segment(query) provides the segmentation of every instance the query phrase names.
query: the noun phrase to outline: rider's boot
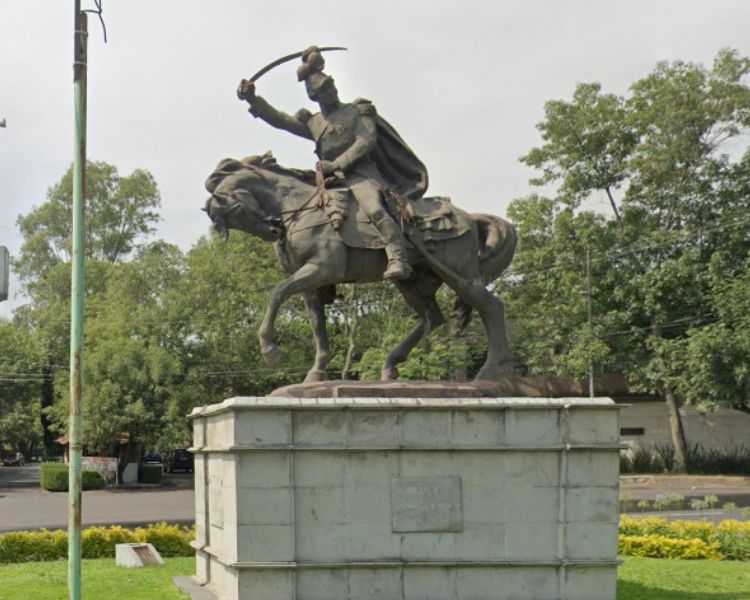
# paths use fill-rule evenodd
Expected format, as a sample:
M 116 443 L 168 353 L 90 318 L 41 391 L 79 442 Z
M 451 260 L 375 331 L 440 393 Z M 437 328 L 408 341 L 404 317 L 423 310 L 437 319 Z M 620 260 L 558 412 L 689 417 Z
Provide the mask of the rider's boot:
M 409 264 L 405 248 L 405 241 L 402 230 L 392 218 L 387 217 L 374 224 L 385 242 L 385 249 L 388 260 L 388 266 L 383 275 L 384 279 L 406 279 L 411 275 L 412 270 Z

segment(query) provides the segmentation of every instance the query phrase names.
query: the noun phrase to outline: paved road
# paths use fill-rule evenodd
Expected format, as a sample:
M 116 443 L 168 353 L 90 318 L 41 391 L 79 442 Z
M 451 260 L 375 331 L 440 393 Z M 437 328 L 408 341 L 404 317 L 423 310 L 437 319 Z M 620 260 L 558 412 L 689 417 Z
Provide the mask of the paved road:
M 85 491 L 82 502 L 84 526 L 118 524 L 132 526 L 162 521 L 184 523 L 192 523 L 194 519 L 193 474 L 164 474 L 163 486 L 133 489 L 119 488 Z M 30 464 L 23 467 L 0 467 L 0 531 L 46 528 L 50 529 L 67 528 L 67 493 L 43 491 L 39 485 L 39 464 Z
M 655 517 L 664 518 L 668 520 L 690 520 L 694 521 L 703 520 L 716 524 L 724 520 L 731 519 L 741 521 L 746 521 L 750 519 L 741 509 L 730 511 L 726 511 L 719 509 L 700 511 L 685 509 L 677 511 L 637 512 L 627 513 L 627 516 L 636 518 Z

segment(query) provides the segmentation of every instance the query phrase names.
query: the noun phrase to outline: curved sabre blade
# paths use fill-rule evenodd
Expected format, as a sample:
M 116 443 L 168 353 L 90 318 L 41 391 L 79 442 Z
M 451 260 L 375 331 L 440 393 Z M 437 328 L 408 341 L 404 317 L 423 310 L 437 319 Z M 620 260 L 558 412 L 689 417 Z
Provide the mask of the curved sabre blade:
M 303 55 L 304 51 L 299 51 L 277 59 L 261 69 L 251 77 L 249 81 L 255 82 L 263 75 L 277 66 L 289 61 L 299 58 Z M 319 47 L 320 52 L 330 51 L 347 50 L 345 47 Z

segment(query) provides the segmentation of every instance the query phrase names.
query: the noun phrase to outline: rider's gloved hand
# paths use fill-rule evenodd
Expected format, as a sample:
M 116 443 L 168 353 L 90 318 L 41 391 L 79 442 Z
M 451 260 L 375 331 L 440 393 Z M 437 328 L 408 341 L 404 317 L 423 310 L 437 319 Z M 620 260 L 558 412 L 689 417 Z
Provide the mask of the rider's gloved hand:
M 334 161 L 322 160 L 320 163 L 323 174 L 327 176 L 330 175 L 335 175 L 336 171 L 340 171 L 339 167 Z
M 238 87 L 237 92 L 237 96 L 240 100 L 244 100 L 251 103 L 255 100 L 255 84 L 252 80 L 248 80 L 242 79 Z

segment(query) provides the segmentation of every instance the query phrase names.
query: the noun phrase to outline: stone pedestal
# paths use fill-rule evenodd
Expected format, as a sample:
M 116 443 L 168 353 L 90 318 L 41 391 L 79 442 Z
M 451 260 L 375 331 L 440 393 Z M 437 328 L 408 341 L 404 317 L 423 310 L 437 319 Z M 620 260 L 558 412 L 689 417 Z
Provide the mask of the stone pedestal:
M 618 495 L 618 412 L 612 400 L 573 398 L 325 398 L 252 397 L 232 399 L 193 411 L 195 464 L 197 581 L 223 600 L 615 600 L 616 594 Z

